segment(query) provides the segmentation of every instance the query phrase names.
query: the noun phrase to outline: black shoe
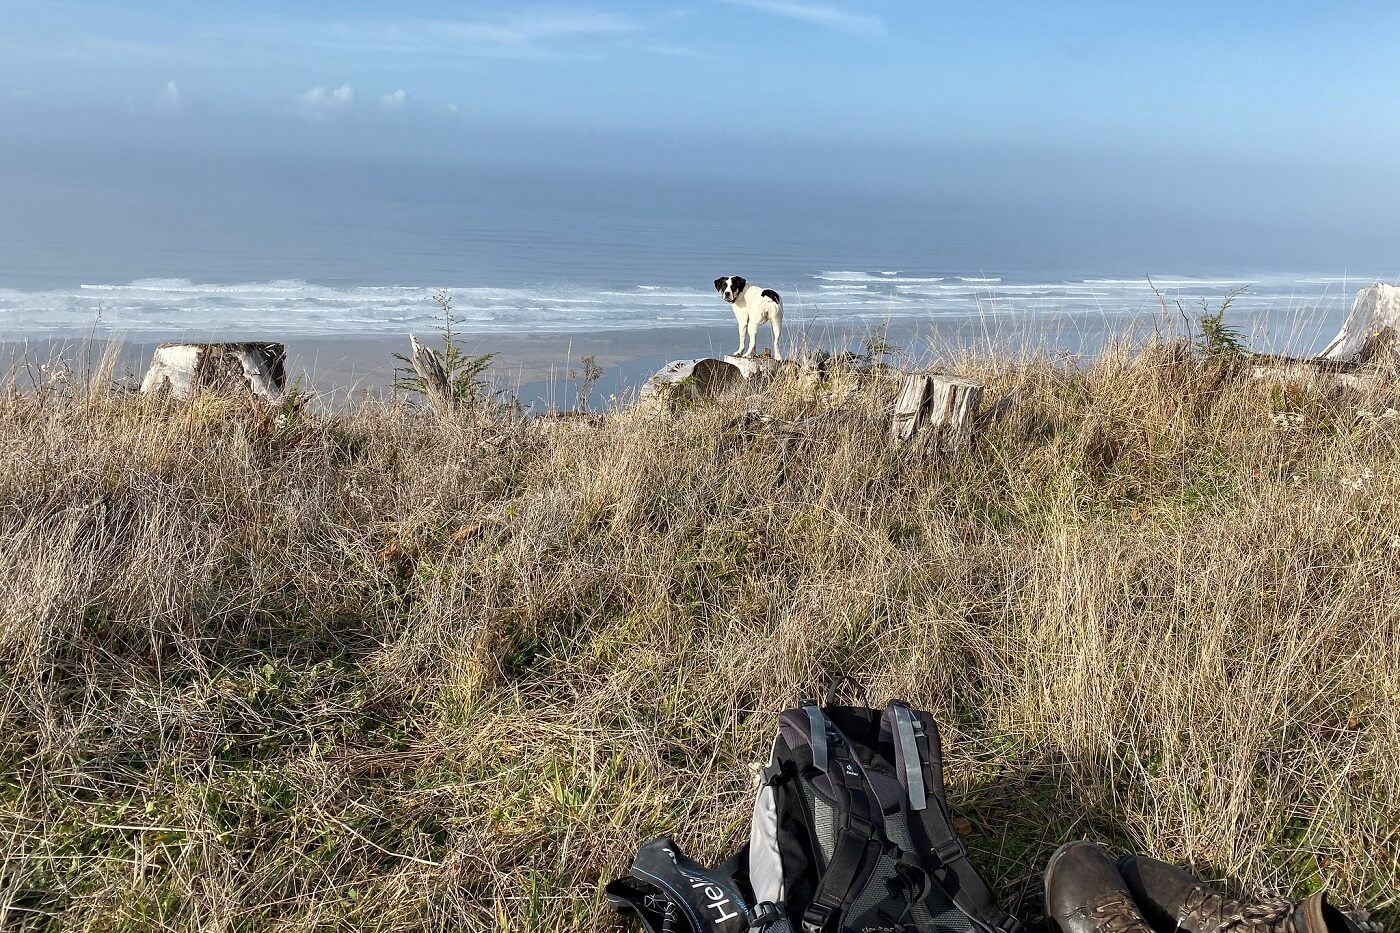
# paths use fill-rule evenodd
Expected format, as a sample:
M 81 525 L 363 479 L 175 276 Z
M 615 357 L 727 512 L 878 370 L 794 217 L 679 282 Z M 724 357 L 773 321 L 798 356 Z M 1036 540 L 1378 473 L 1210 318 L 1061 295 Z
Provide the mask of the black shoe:
M 1328 903 L 1324 894 L 1318 893 L 1299 903 L 1278 899 L 1247 903 L 1226 898 L 1185 870 L 1145 856 L 1126 856 L 1118 862 L 1118 869 L 1142 911 L 1158 931 L 1190 933 L 1361 933 L 1361 927 Z
M 1046 911 L 1048 919 L 1063 933 L 1154 933 L 1133 902 L 1131 894 L 1113 861 L 1101 847 L 1088 842 L 1074 842 L 1061 847 L 1051 858 L 1045 873 Z

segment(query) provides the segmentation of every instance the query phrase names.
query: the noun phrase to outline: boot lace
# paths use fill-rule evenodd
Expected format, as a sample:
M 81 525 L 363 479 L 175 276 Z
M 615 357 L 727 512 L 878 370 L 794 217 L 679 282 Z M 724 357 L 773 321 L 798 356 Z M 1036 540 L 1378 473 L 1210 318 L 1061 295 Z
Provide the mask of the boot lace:
M 1135 905 L 1127 896 L 1114 894 L 1101 899 L 1092 906 L 1091 913 L 1095 921 L 1095 930 L 1099 933 L 1151 933 L 1149 928 L 1139 914 Z
M 1189 890 L 1180 910 L 1178 927 L 1217 930 L 1221 933 L 1293 933 L 1291 919 L 1295 904 L 1283 898 L 1272 898 L 1249 903 L 1243 903 L 1227 899 L 1203 885 L 1196 885 Z

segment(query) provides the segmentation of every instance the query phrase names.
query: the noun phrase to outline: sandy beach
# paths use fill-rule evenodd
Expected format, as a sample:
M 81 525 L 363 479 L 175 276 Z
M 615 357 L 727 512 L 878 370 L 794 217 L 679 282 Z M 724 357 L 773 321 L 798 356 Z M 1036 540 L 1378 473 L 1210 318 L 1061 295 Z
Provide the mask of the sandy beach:
M 594 405 L 635 392 L 649 376 L 671 360 L 723 356 L 735 349 L 736 333 L 731 326 L 698 326 L 615 331 L 531 334 L 463 333 L 457 341 L 466 353 L 495 355 L 488 376 L 496 389 L 536 408 L 571 407 L 577 402 L 573 372 L 590 355 L 604 371 L 591 396 Z M 879 334 L 900 353 L 916 359 L 946 357 L 970 352 L 1080 354 L 1096 352 L 1108 338 L 1127 339 L 1148 335 L 1163 324 L 1158 315 L 1093 313 L 1072 315 L 955 317 L 811 326 L 799 323 L 784 330 L 783 342 L 789 358 L 814 348 L 833 353 L 863 349 L 870 337 Z M 357 397 L 380 396 L 390 391 L 400 362 L 393 355 L 407 351 L 407 336 L 288 335 L 279 338 L 288 346 L 288 382 L 318 394 L 324 404 L 336 406 Z M 116 376 L 138 382 L 160 340 L 124 340 L 100 332 L 94 335 L 42 336 L 28 340 L 0 342 L 0 369 L 24 386 L 46 379 L 57 368 L 79 373 L 93 368 L 106 351 L 117 353 Z M 280 339 L 275 335 L 247 333 L 230 338 L 248 340 Z M 771 337 L 765 327 L 759 346 L 771 346 Z M 170 339 L 196 342 L 200 336 L 185 334 Z M 419 335 L 432 343 L 434 335 Z

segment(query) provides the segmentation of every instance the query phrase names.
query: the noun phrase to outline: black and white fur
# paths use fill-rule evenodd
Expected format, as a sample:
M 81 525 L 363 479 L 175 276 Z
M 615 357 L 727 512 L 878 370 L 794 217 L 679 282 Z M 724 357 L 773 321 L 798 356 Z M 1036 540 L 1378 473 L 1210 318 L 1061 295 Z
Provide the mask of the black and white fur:
M 714 280 L 714 286 L 723 298 L 733 306 L 739 332 L 739 348 L 734 355 L 751 357 L 755 355 L 758 330 L 763 323 L 770 323 L 773 334 L 773 358 L 782 361 L 780 341 L 783 311 L 782 299 L 776 291 L 749 284 L 742 276 L 727 276 Z

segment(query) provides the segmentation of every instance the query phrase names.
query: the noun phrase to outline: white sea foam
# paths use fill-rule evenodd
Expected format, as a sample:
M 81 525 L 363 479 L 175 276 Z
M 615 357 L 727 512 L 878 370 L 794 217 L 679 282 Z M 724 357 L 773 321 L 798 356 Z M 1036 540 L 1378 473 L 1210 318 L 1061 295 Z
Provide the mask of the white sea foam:
M 893 281 L 908 283 L 932 283 L 944 281 L 944 277 L 907 277 L 897 272 L 882 272 L 874 273 L 858 271 L 823 271 L 814 277 L 820 280 L 831 282 L 860 283 L 887 283 Z
M 463 330 L 486 334 L 632 330 L 683 325 L 733 325 L 732 310 L 707 287 L 652 283 L 630 286 L 454 287 L 448 284 L 341 286 L 291 280 L 233 283 L 203 283 L 181 278 L 151 278 L 122 283 L 90 283 L 68 288 L 30 290 L 0 287 L 0 335 L 7 337 L 81 333 L 99 316 L 110 329 L 134 337 L 268 335 L 394 334 L 434 328 L 442 318 L 433 296 L 439 289 L 449 293 Z M 765 280 L 783 294 L 790 321 L 817 323 L 869 320 L 1096 313 L 1107 315 L 1157 313 L 1160 305 L 1146 278 L 1092 278 L 1058 281 L 1006 281 L 994 276 L 906 275 L 901 272 L 834 270 L 791 281 Z M 1302 313 L 1343 311 L 1350 303 L 1350 283 L 1364 284 L 1368 278 L 1315 276 L 1224 278 L 1165 277 L 1153 280 L 1160 292 L 1189 309 L 1216 303 L 1241 284 L 1254 283 L 1235 300 L 1240 313 L 1295 318 Z

